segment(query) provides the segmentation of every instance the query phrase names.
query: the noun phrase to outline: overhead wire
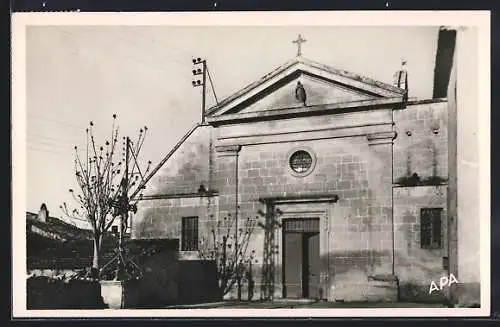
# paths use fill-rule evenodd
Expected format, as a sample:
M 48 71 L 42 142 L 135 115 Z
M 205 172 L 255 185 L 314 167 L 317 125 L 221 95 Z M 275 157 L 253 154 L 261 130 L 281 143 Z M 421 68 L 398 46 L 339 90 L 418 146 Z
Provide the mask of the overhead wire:
M 34 133 L 30 131 L 29 130 L 26 134 L 26 136 L 30 137 L 31 136 L 33 137 L 46 139 L 50 140 L 54 140 L 62 142 L 64 142 L 59 138 L 48 136 L 44 134 L 36 133 Z M 69 143 L 71 142 L 66 142 Z M 67 137 L 66 135 L 65 137 Z
M 84 133 L 87 128 L 80 125 L 77 125 L 44 116 L 35 114 L 28 113 L 27 115 L 33 118 L 55 124 L 75 130 L 78 130 Z M 53 138 L 54 137 L 49 137 L 39 133 L 34 133 L 30 131 L 32 129 L 28 129 L 28 132 L 26 133 L 27 139 L 31 136 L 35 137 L 39 137 L 69 144 L 71 144 L 83 146 L 83 144 L 79 142 L 65 142 L 59 139 Z M 103 136 L 102 131 L 95 131 L 99 136 Z M 67 135 L 73 135 L 72 133 Z M 69 136 L 64 136 L 67 137 Z
M 35 114 L 28 113 L 29 116 L 42 120 L 58 124 L 67 127 L 80 130 L 84 130 L 87 128 L 55 119 Z M 156 63 L 154 63 L 138 58 L 129 54 L 124 54 L 124 56 L 137 62 L 140 62 L 149 67 L 153 64 L 155 69 L 159 69 L 168 73 L 172 73 Z M 81 40 L 86 42 L 87 40 L 83 37 L 55 26 L 50 26 L 54 29 L 75 39 Z M 183 50 L 179 50 L 167 45 L 162 41 L 162 46 L 179 54 L 188 56 L 187 52 Z M 151 39 L 133 30 L 131 34 L 133 34 L 140 38 L 149 42 L 158 42 L 158 40 Z M 28 150 L 46 152 L 63 155 L 67 154 L 51 150 L 36 148 L 31 148 Z M 174 58 L 169 58 L 169 60 L 185 67 L 191 67 L 187 62 L 182 62 Z M 120 40 L 140 50 L 140 46 L 128 41 L 122 37 L 116 37 Z M 209 72 L 209 77 L 213 94 L 217 103 L 218 99 L 214 88 L 212 79 Z M 62 146 L 62 143 L 71 144 L 56 139 L 45 136 L 41 137 L 54 140 L 54 143 Z M 108 47 L 108 44 L 100 44 L 94 40 L 92 40 L 93 44 L 103 45 Z M 35 142 L 50 144 L 41 140 L 36 141 L 29 140 L 29 142 Z M 182 76 L 177 77 L 192 82 L 189 78 Z M 189 57 L 193 57 L 190 54 Z
M 169 71 L 164 67 L 155 62 L 155 63 L 148 61 L 145 60 L 129 54 L 122 54 L 123 57 L 131 59 L 137 62 L 139 62 L 151 68 L 158 69 L 165 72 L 171 75 L 171 71 Z M 57 30 L 62 33 L 83 41 L 88 42 L 88 40 L 86 40 L 82 37 L 68 31 L 55 26 L 51 26 L 52 28 Z M 104 46 L 108 51 L 109 47 L 109 44 L 100 44 L 93 39 L 91 42 Z M 179 64 L 184 64 L 177 61 L 173 59 L 169 59 L 169 61 L 173 61 Z M 188 77 L 178 76 L 179 78 L 188 80 Z
M 44 151 L 46 150 L 55 152 L 59 152 L 65 154 L 73 154 L 75 150 L 73 146 L 60 144 L 48 143 L 42 141 L 26 140 L 28 141 L 24 144 L 26 148 L 36 148 L 37 150 Z
M 177 48 L 172 47 L 171 45 L 164 42 L 160 42 L 162 43 L 162 48 L 170 49 L 171 51 L 175 52 L 184 57 L 193 57 L 193 55 L 191 52 L 184 49 L 179 50 L 177 46 Z M 163 39 L 152 39 L 149 37 L 143 35 L 135 30 L 130 30 L 128 31 L 133 33 L 130 33 L 146 41 L 151 43 L 158 42 L 159 40 L 163 41 Z M 184 63 L 183 61 L 182 63 L 178 62 L 182 65 L 184 65 L 188 66 L 188 63 Z
M 212 92 L 213 92 L 216 103 L 217 104 L 219 104 L 219 102 L 216 94 L 215 91 L 214 85 L 212 80 L 210 72 L 208 68 L 208 66 L 206 67 L 209 79 L 211 86 Z
M 141 47 L 120 36 L 115 37 L 120 40 L 121 40 L 127 44 L 132 46 L 137 49 L 142 50 L 144 49 Z M 170 61 L 172 61 L 182 66 L 189 67 L 189 64 L 186 62 L 182 62 L 178 60 L 171 57 L 167 60 Z M 150 59 L 152 58 L 150 57 L 149 57 Z M 152 53 L 147 53 L 150 54 Z
M 35 114 L 29 113 L 27 113 L 27 115 L 35 118 L 38 119 L 54 123 L 62 125 L 68 127 L 85 131 L 86 127 L 65 122 L 55 119 Z
M 137 49 L 143 50 L 141 47 L 126 39 L 122 37 L 116 37 L 119 39 L 132 46 Z M 182 62 L 178 60 L 171 57 L 168 60 L 176 63 L 182 66 L 189 67 L 190 67 L 189 63 L 187 62 Z M 151 54 L 150 52 L 149 54 Z
M 26 141 L 31 142 L 39 142 L 47 144 L 53 144 L 63 146 L 72 146 L 70 147 L 77 146 L 84 146 L 84 144 L 79 142 L 73 142 L 62 140 L 57 138 L 49 137 L 40 134 L 32 133 L 28 133 L 27 136 Z
M 64 153 L 62 152 L 45 149 L 36 148 L 30 147 L 29 146 L 25 149 L 28 151 L 42 152 L 46 153 L 55 154 L 61 156 L 68 156 L 71 154 L 69 153 Z
M 63 149 L 74 150 L 74 145 L 66 143 L 59 143 L 56 141 L 39 140 L 27 139 L 27 142 L 30 143 L 38 145 L 43 145 L 47 146 L 56 147 L 60 149 Z M 76 144 L 76 146 L 82 146 L 77 144 Z

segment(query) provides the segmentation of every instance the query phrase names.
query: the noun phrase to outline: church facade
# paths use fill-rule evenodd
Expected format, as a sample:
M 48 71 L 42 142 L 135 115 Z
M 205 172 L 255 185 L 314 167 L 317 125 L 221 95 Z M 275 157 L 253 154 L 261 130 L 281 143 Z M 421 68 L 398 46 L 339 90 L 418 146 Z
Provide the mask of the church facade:
M 199 260 L 199 248 L 210 235 L 212 223 L 235 216 L 240 227 L 234 229 L 244 234 L 245 219 L 259 219 L 248 244 L 247 252 L 252 254 L 253 298 L 317 298 L 330 301 L 426 300 L 443 299 L 447 291 L 429 293 L 429 284 L 450 273 L 450 236 L 448 194 L 449 104 L 446 98 L 415 100 L 408 97 L 408 76 L 404 70 L 397 72 L 392 85 L 324 65 L 298 56 L 234 94 L 206 112 L 206 121 L 190 130 L 168 156 L 148 183 L 131 223 L 131 238 L 152 238 L 179 239 L 181 260 Z M 243 293 L 248 291 L 248 279 L 243 279 Z

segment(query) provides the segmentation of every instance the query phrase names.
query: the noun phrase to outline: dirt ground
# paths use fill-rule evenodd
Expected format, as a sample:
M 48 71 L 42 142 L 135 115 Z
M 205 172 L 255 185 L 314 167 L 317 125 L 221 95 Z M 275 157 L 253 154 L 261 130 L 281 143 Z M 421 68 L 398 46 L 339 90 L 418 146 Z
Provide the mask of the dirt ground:
M 442 308 L 447 306 L 442 303 L 423 303 L 401 302 L 396 303 L 384 302 L 332 302 L 301 300 L 276 300 L 272 302 L 268 301 L 236 302 L 238 301 L 226 301 L 214 303 L 209 303 L 185 305 L 180 305 L 170 306 L 166 308 L 176 308 L 180 309 L 195 308 L 218 308 L 251 309 L 281 309 L 304 308 L 388 308 Z

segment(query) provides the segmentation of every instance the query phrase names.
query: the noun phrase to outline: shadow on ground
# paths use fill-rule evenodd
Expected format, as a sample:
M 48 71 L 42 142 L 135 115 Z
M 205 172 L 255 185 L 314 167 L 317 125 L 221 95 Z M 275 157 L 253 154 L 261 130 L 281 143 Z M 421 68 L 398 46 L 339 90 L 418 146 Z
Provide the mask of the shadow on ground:
M 278 300 L 273 302 L 265 301 L 240 302 L 234 301 L 226 301 L 214 303 L 209 303 L 188 305 L 170 306 L 166 308 L 173 308 L 177 309 L 186 308 L 222 308 L 257 309 L 282 309 L 305 308 L 320 308 L 331 309 L 340 308 L 338 309 L 347 308 L 443 308 L 448 306 L 442 303 L 426 303 L 404 302 L 393 303 L 391 302 L 336 302 L 314 301 L 292 301 Z

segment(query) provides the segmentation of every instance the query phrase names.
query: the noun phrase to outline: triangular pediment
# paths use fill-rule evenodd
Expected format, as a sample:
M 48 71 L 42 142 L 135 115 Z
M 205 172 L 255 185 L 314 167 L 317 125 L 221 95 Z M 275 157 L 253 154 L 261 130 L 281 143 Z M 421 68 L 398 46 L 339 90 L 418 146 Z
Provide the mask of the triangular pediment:
M 208 110 L 207 115 L 214 118 L 226 115 L 242 115 L 264 111 L 271 111 L 304 107 L 303 103 L 297 99 L 295 92 L 298 80 L 302 83 L 306 92 L 306 107 L 347 103 L 364 102 L 372 100 L 403 98 L 405 90 L 365 77 L 337 69 L 308 60 L 301 57 L 297 57 L 266 75 L 259 80 L 247 86 Z
M 281 82 L 279 87 L 274 89 L 270 94 L 261 94 L 254 101 L 250 101 L 234 108 L 230 112 L 236 113 L 237 112 L 244 113 L 262 111 L 272 109 L 281 109 L 302 107 L 303 103 L 296 98 L 295 91 L 299 80 L 306 91 L 306 106 L 315 106 L 324 104 L 339 103 L 375 99 L 380 97 L 375 95 L 366 93 L 326 80 L 308 74 L 304 72 L 298 72 Z

